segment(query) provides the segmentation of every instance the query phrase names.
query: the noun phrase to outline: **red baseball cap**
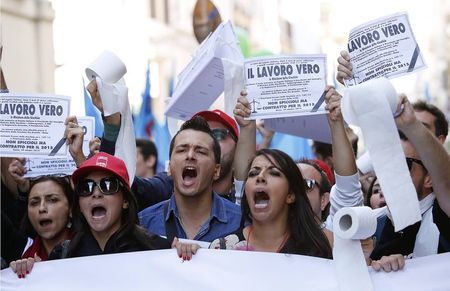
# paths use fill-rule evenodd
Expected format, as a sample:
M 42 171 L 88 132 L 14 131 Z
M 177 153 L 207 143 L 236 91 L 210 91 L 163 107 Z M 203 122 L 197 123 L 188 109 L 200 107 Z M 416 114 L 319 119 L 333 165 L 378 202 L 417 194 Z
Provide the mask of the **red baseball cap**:
M 224 112 L 218 109 L 214 109 L 216 110 L 208 111 L 202 111 L 198 112 L 193 116 L 199 116 L 203 117 L 206 121 L 215 121 L 219 122 L 227 127 L 233 134 L 236 138 L 239 138 L 239 133 L 238 126 L 235 120 Z
M 323 170 L 327 177 L 330 183 L 330 185 L 334 185 L 335 181 L 334 180 L 334 176 L 330 168 L 326 163 L 321 160 L 317 159 L 313 160 L 318 164 L 319 167 Z
M 81 164 L 79 168 L 73 172 L 72 176 L 72 180 L 75 186 L 82 179 L 86 176 L 92 172 L 97 171 L 105 171 L 110 173 L 116 176 L 125 185 L 130 189 L 129 178 L 128 172 L 124 161 L 117 157 L 111 155 L 104 152 L 99 152 Z

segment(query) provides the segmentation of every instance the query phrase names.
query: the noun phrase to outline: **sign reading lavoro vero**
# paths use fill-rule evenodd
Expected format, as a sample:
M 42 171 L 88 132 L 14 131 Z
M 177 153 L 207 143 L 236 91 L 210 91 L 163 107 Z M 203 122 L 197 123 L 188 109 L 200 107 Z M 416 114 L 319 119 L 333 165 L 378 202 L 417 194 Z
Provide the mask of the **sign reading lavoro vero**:
M 245 80 L 252 111 L 250 119 L 262 118 L 263 119 L 269 118 L 294 116 L 316 114 L 325 112 L 324 103 L 326 80 L 326 55 L 316 54 L 314 55 L 280 55 L 274 56 L 253 58 L 245 60 L 244 65 Z
M 391 78 L 403 75 L 425 68 L 426 66 L 410 25 L 407 13 L 404 12 L 377 19 L 361 25 L 351 30 L 348 41 L 347 47 L 353 69 L 353 78 L 345 81 L 346 86 L 352 86 L 374 78 L 383 77 Z
M 54 95 L 34 94 L 0 94 L 0 156 L 19 157 L 54 156 L 67 156 L 67 147 L 63 138 L 65 127 L 64 122 L 70 110 L 70 97 Z

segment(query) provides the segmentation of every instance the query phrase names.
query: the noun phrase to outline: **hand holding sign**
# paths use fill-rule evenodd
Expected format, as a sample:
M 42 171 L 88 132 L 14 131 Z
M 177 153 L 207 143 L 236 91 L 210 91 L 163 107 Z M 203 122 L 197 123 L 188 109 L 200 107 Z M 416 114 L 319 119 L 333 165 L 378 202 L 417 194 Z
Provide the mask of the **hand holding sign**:
M 66 138 L 66 142 L 69 147 L 69 152 L 78 166 L 87 159 L 86 158 L 83 152 L 83 143 L 84 135 L 83 128 L 79 126 L 76 116 L 69 116 L 65 122 L 65 128 L 64 137 Z
M 249 117 L 251 113 L 251 106 L 247 98 L 247 93 L 244 89 L 243 91 L 241 91 L 240 95 L 237 100 L 237 102 L 233 111 L 235 120 L 236 120 L 240 127 L 245 127 L 251 124 L 252 122 L 253 121 L 244 119 Z
M 8 170 L 9 173 L 16 183 L 18 187 L 18 189 L 22 192 L 28 192 L 30 186 L 29 181 L 28 179 L 24 178 L 24 176 L 27 171 L 25 166 L 26 160 L 25 158 L 14 158 L 9 165 Z
M 347 51 L 343 50 L 345 51 L 341 51 L 340 55 L 337 60 L 338 62 L 338 66 L 337 70 L 338 70 L 336 77 L 337 81 L 344 85 L 344 80 L 348 80 L 352 78 L 353 73 L 353 69 L 350 61 L 350 57 Z
M 343 64 L 343 68 L 342 72 L 350 73 L 344 69 L 352 70 L 352 74 L 343 79 L 339 76 L 339 80 L 345 80 L 345 86 L 352 86 L 376 78 L 385 77 L 390 78 L 404 75 L 425 68 L 426 66 L 415 38 L 409 23 L 408 14 L 404 12 L 391 15 L 371 21 L 352 29 L 350 33 L 347 47 L 350 58 L 344 58 L 338 63 Z M 351 60 L 352 67 L 349 68 L 345 62 Z

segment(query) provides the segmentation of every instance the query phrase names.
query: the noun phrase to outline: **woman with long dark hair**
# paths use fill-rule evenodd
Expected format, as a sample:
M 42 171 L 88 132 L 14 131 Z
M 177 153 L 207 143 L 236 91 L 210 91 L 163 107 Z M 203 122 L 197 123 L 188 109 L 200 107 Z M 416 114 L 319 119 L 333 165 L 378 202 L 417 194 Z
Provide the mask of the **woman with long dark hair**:
M 330 245 L 320 226 L 316 221 L 306 193 L 305 182 L 297 166 L 290 156 L 283 152 L 275 149 L 263 149 L 258 151 L 251 164 L 245 184 L 245 192 L 242 202 L 243 213 L 241 226 L 242 230 L 236 234 L 241 242 L 235 245 L 234 249 L 276 252 L 314 256 L 326 258 L 331 258 L 332 254 Z M 248 226 L 244 225 L 250 222 Z
M 22 233 L 28 237 L 28 242 L 21 240 L 15 240 L 18 242 L 24 241 L 15 247 L 23 249 L 21 259 L 11 262 L 10 267 L 20 278 L 24 278 L 31 269 L 35 261 L 43 261 L 48 260 L 48 256 L 55 246 L 72 237 L 73 233 L 71 220 L 72 214 L 72 208 L 74 197 L 74 193 L 68 177 L 48 176 L 42 176 L 30 181 L 30 187 L 27 200 L 27 210 L 23 219 L 22 226 Z M 17 230 L 10 234 L 9 239 L 15 239 L 12 237 L 22 235 Z M 11 169 L 16 168 L 13 164 Z

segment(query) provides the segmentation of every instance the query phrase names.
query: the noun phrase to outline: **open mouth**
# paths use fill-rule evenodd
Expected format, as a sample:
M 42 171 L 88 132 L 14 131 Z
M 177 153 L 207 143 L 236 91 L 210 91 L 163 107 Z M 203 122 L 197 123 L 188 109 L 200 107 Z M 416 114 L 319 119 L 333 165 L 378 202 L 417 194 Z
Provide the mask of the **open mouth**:
M 52 225 L 52 220 L 50 219 L 44 219 L 40 221 L 39 222 L 40 226 L 45 227 L 50 225 L 51 223 Z
M 258 191 L 256 192 L 255 193 L 254 199 L 255 203 L 255 208 L 262 209 L 268 206 L 269 201 L 270 199 L 268 195 L 265 191 Z
M 183 169 L 182 175 L 182 179 L 185 181 L 189 181 L 197 177 L 197 169 L 194 167 L 192 167 L 188 166 Z
M 97 206 L 92 209 L 92 214 L 93 218 L 101 218 L 105 216 L 106 214 L 106 209 L 102 206 Z

